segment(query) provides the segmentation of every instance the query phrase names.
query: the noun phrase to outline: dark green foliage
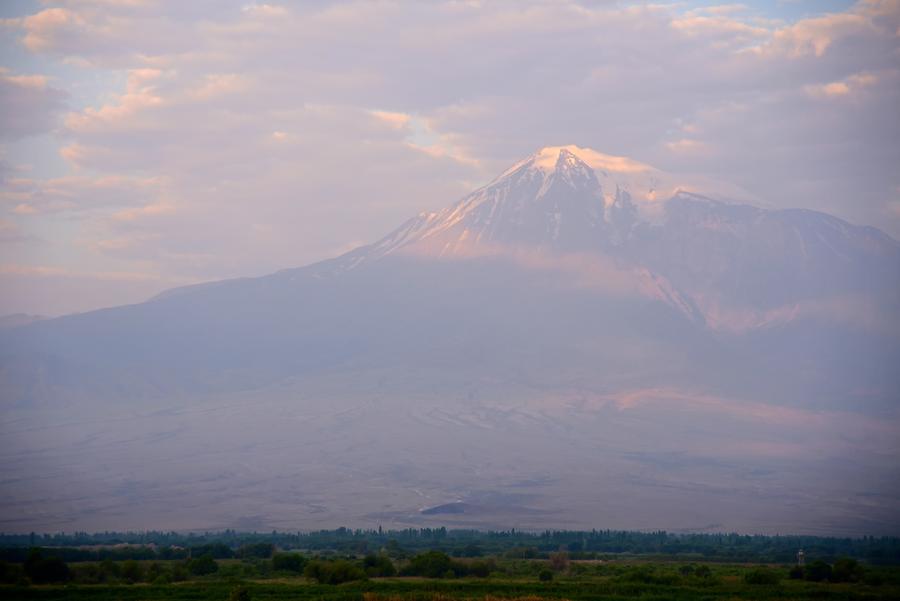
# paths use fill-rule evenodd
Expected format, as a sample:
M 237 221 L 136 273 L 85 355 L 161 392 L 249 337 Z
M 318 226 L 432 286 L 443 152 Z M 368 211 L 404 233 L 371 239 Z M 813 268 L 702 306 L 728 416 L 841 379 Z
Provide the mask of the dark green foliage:
M 517 546 L 509 549 L 504 553 L 505 557 L 517 559 L 529 559 L 538 557 L 538 552 L 535 547 Z
M 880 586 L 884 585 L 885 581 L 884 576 L 879 573 L 870 571 L 866 571 L 865 573 L 863 582 L 869 586 Z
M 467 569 L 467 575 L 480 578 L 486 578 L 490 576 L 491 572 L 496 569 L 496 562 L 492 559 L 488 559 L 486 560 L 475 560 L 468 564 Z
M 567 570 L 569 566 L 569 553 L 566 551 L 561 551 L 559 552 L 549 554 L 549 565 L 554 571 L 561 572 Z
M 402 559 L 408 556 L 407 552 L 400 546 L 397 540 L 391 539 L 386 542 L 384 549 L 388 556 L 397 559 Z
M 831 579 L 832 569 L 829 564 L 821 560 L 817 560 L 806 566 L 804 571 L 806 580 L 817 582 L 825 581 Z
M 256 558 L 267 559 L 273 556 L 274 550 L 274 545 L 271 543 L 256 543 L 252 544 L 247 544 L 243 545 L 238 549 L 237 556 L 243 558 Z
M 415 556 L 401 573 L 403 575 L 408 575 L 419 576 L 429 578 L 440 578 L 445 576 L 448 572 L 456 574 L 454 567 L 455 563 L 449 556 L 442 552 L 438 551 L 431 551 Z
M 362 568 L 354 563 L 345 560 L 327 561 L 315 560 L 308 562 L 304 570 L 304 574 L 306 577 L 314 580 L 321 584 L 335 585 L 358 580 L 365 580 L 367 577 Z
M 202 576 L 212 574 L 218 571 L 219 567 L 218 563 L 213 559 L 212 555 L 204 555 L 200 557 L 192 559 L 188 562 L 187 567 L 190 573 L 196 576 Z
M 385 549 L 392 558 L 399 559 L 438 547 L 453 556 L 466 557 L 478 548 L 483 554 L 519 559 L 547 557 L 549 553 L 567 549 L 572 560 L 601 559 L 607 554 L 679 557 L 692 561 L 719 561 L 792 564 L 800 547 L 810 557 L 818 557 L 830 563 L 843 556 L 855 558 L 869 565 L 900 565 L 900 537 L 876 537 L 842 538 L 805 536 L 765 536 L 730 534 L 676 534 L 664 532 L 633 532 L 609 530 L 540 532 L 453 530 L 442 528 L 412 528 L 401 530 L 356 530 L 340 528 L 304 533 L 294 532 L 241 533 L 230 530 L 199 534 L 167 532 L 121 532 L 18 535 L 0 533 L 0 559 L 12 563 L 24 563 L 30 546 L 54 547 L 53 554 L 68 563 L 105 560 L 170 560 L 212 554 L 215 560 L 233 558 L 236 549 L 262 543 L 283 548 L 302 548 L 317 552 L 331 551 L 344 555 L 365 553 L 367 549 Z M 241 557 L 260 556 L 257 552 L 241 552 Z
M 541 582 L 549 582 L 553 580 L 554 574 L 552 570 L 546 568 L 539 571 L 538 577 Z
M 131 584 L 142 581 L 143 577 L 143 571 L 139 563 L 134 560 L 128 560 L 123 562 L 121 568 L 121 578 L 127 583 Z
M 276 571 L 291 572 L 299 574 L 304 570 L 307 560 L 304 556 L 298 553 L 277 553 L 272 558 L 272 569 Z
M 493 573 L 503 573 L 502 577 L 487 579 L 461 578 L 455 570 L 448 570 L 443 579 L 400 578 L 345 581 L 340 566 L 347 566 L 359 576 L 365 559 L 311 560 L 308 565 L 320 564 L 322 585 L 275 572 L 276 579 L 268 580 L 246 572 L 251 581 L 235 582 L 230 574 L 242 570 L 271 569 L 271 560 L 225 561 L 216 574 L 199 577 L 188 576 L 188 582 L 168 584 L 164 577 L 176 569 L 184 569 L 184 561 L 160 563 L 161 581 L 151 586 L 129 586 L 124 579 L 88 586 L 76 583 L 29 586 L 0 585 L 0 599 L 42 601 L 219 601 L 236 598 L 241 589 L 254 598 L 272 601 L 500 601 L 554 601 L 560 599 L 575 601 L 625 601 L 631 599 L 651 601 L 802 601 L 813 599 L 841 601 L 894 601 L 900 598 L 900 569 L 885 567 L 868 567 L 863 582 L 810 582 L 799 580 L 772 585 L 749 584 L 758 568 L 737 563 L 721 564 L 714 567 L 711 577 L 698 579 L 696 562 L 693 574 L 682 574 L 685 562 L 635 560 L 619 558 L 601 562 L 573 562 L 565 577 L 558 577 L 548 570 L 551 582 L 541 581 L 540 572 L 547 569 L 545 561 L 499 560 Z M 142 563 L 145 578 L 149 578 L 152 566 Z M 788 564 L 784 568 L 770 567 L 765 570 L 787 572 Z M 877 575 L 878 587 L 868 582 Z M 99 574 L 100 564 L 90 564 Z M 463 565 L 471 566 L 471 562 L 459 561 Z
M 0 561 L 0 584 L 13 584 L 19 581 L 25 576 L 21 566 L 9 563 L 5 561 Z
M 190 549 L 190 557 L 198 557 L 208 555 L 215 559 L 229 559 L 234 557 L 235 555 L 232 549 L 228 546 L 222 543 L 212 543 L 203 545 L 193 546 Z
M 621 577 L 622 581 L 648 584 L 670 586 L 677 584 L 680 580 L 680 576 L 671 572 L 665 571 L 654 565 L 642 565 L 627 569 Z
M 24 571 L 27 576 L 32 582 L 37 584 L 66 582 L 72 577 L 68 566 L 64 561 L 59 558 L 54 556 L 44 557 L 40 549 L 35 548 L 30 550 L 28 557 L 24 564 Z
M 155 582 L 157 579 L 165 574 L 165 570 L 161 564 L 157 562 L 152 562 L 147 568 L 145 576 L 145 580 L 148 582 Z
M 178 565 L 173 566 L 171 571 L 170 578 L 172 582 L 181 582 L 189 579 L 189 572 L 186 566 L 181 564 L 176 564 Z
M 384 555 L 379 555 L 369 554 L 363 560 L 363 567 L 368 577 L 389 577 L 396 575 L 396 569 L 390 558 Z
M 748 572 L 744 576 L 745 583 L 755 585 L 775 585 L 779 583 L 781 579 L 781 574 L 767 567 L 759 567 Z
M 793 565 L 789 571 L 789 578 L 793 580 L 800 580 L 804 579 L 804 570 L 803 566 L 797 565 Z
M 865 569 L 856 560 L 848 558 L 840 558 L 833 564 L 832 569 L 831 581 L 836 582 L 858 582 L 862 581 L 865 575 Z
M 712 572 L 709 566 L 705 565 L 699 565 L 694 571 L 694 575 L 699 578 L 709 578 L 712 576 Z
M 251 597 L 250 593 L 248 589 L 242 586 L 237 586 L 231 590 L 230 595 L 229 593 L 228 601 L 251 601 Z

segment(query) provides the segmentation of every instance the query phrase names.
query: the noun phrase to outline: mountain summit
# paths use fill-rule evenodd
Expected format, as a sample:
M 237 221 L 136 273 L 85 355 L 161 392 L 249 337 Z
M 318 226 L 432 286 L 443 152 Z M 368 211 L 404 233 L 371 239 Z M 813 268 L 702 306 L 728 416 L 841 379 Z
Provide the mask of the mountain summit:
M 515 164 L 488 184 L 441 211 L 420 214 L 375 244 L 352 254 L 348 264 L 357 265 L 361 260 L 378 258 L 401 250 L 440 256 L 464 255 L 499 247 L 570 252 L 596 252 L 621 243 L 641 216 L 649 222 L 660 213 L 660 196 L 696 187 L 689 184 L 677 185 L 675 177 L 636 161 L 570 145 L 543 148 Z
M 723 184 L 673 175 L 636 161 L 574 146 L 545 147 L 513 165 L 494 180 L 441 211 L 419 214 L 374 244 L 356 250 L 323 266 L 340 271 L 394 255 L 449 258 L 523 252 L 554 255 L 585 254 L 613 260 L 623 269 L 652 275 L 653 285 L 675 291 L 706 315 L 706 325 L 746 328 L 796 317 L 800 303 L 809 304 L 814 298 L 889 294 L 900 278 L 900 244 L 875 228 L 855 226 L 826 214 L 805 210 L 771 210 L 734 201 L 733 191 Z

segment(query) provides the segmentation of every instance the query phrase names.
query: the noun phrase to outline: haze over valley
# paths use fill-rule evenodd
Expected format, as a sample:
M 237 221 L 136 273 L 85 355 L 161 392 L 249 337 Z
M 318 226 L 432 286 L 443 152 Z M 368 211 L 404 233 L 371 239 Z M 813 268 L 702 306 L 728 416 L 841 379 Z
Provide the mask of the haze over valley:
M 143 303 L 30 323 L 2 331 L 4 403 L 3 530 L 247 529 L 445 525 L 485 528 L 612 528 L 855 534 L 899 531 L 896 394 L 900 346 L 895 321 L 900 285 L 900 243 L 882 232 L 809 210 L 771 210 L 733 200 L 632 160 L 572 146 L 543 148 L 444 210 L 415 217 L 381 240 L 328 261 L 266 275 L 173 289 Z

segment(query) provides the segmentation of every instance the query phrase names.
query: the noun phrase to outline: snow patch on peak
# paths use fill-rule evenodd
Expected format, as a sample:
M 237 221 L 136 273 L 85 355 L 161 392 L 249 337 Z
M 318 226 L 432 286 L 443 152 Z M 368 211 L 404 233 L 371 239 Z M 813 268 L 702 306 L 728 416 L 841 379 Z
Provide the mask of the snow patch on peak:
M 590 148 L 584 148 L 573 145 L 551 146 L 542 148 L 531 157 L 534 161 L 535 166 L 544 169 L 555 169 L 562 156 L 569 160 L 574 157 L 595 170 L 617 173 L 640 173 L 656 171 L 653 167 L 629 158 L 601 153 Z

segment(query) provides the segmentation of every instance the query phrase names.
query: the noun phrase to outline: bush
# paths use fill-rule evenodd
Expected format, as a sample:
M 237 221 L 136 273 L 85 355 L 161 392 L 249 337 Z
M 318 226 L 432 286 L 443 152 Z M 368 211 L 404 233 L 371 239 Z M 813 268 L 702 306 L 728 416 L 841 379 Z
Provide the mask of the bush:
M 553 580 L 554 574 L 552 570 L 545 568 L 538 573 L 538 577 L 541 582 L 549 582 Z
M 278 571 L 291 572 L 299 574 L 303 572 L 307 561 L 306 558 L 298 553 L 278 553 L 273 556 L 272 561 L 272 566 L 273 570 Z
M 410 563 L 403 571 L 403 575 L 409 575 L 420 576 L 428 578 L 442 578 L 449 572 L 456 574 L 465 571 L 448 556 L 440 551 L 431 551 L 417 555 L 413 558 Z
M 316 580 L 319 584 L 329 584 L 334 585 L 357 580 L 365 580 L 367 577 L 362 568 L 351 562 L 345 560 L 329 561 L 331 562 L 315 560 L 307 563 L 303 574 L 308 578 Z
M 561 551 L 557 553 L 551 553 L 549 556 L 550 567 L 555 571 L 560 572 L 565 571 L 569 566 L 569 554 L 565 551 Z
M 777 585 L 782 577 L 776 572 L 766 567 L 759 567 L 745 574 L 744 579 L 745 583 L 755 585 Z
M 630 582 L 637 582 L 645 584 L 652 584 L 670 586 L 677 584 L 680 577 L 672 573 L 658 572 L 656 566 L 646 565 L 641 566 L 633 567 L 626 570 L 622 577 L 623 580 Z
M 817 560 L 805 567 L 805 577 L 807 581 L 819 582 L 831 579 L 832 573 L 832 569 L 830 565 L 821 560 Z
M 495 562 L 491 559 L 486 560 L 480 560 L 472 561 L 467 567 L 468 575 L 480 578 L 487 578 L 496 567 Z
M 4 561 L 0 561 L 0 583 L 7 584 L 14 584 L 20 581 L 23 577 L 23 571 L 18 565 L 14 565 Z
M 708 565 L 699 565 L 694 571 L 694 575 L 699 578 L 704 578 L 704 579 L 712 577 L 712 572 Z
M 121 568 L 121 576 L 127 583 L 131 584 L 139 582 L 143 579 L 143 571 L 139 563 L 134 560 L 128 560 L 123 562 Z
M 856 560 L 848 558 L 839 558 L 833 565 L 832 570 L 831 581 L 836 582 L 858 582 L 862 581 L 865 575 L 865 569 Z
M 187 580 L 189 577 L 189 573 L 186 565 L 178 564 L 173 566 L 170 577 L 171 582 L 181 582 Z
M 156 562 L 152 562 L 148 567 L 145 574 L 145 578 L 147 582 L 154 582 L 161 576 L 165 573 L 164 567 L 160 564 Z
M 211 543 L 208 544 L 190 547 L 190 555 L 193 557 L 200 557 L 205 555 L 209 555 L 214 559 L 229 559 L 234 557 L 235 555 L 231 547 L 223 543 Z
M 231 590 L 228 601 L 250 601 L 251 597 L 249 591 L 245 587 L 241 586 L 237 586 Z
M 218 563 L 213 559 L 212 555 L 205 555 L 189 561 L 187 567 L 191 574 L 198 576 L 208 575 L 217 572 L 219 568 Z
M 883 575 L 879 573 L 870 571 L 866 571 L 863 580 L 864 584 L 871 586 L 882 586 L 885 581 Z
M 25 573 L 32 582 L 37 584 L 50 583 L 59 583 L 68 581 L 71 577 L 71 573 L 67 564 L 62 560 L 57 557 L 43 557 L 41 550 L 37 549 L 31 549 L 24 565 L 24 569 Z
M 368 577 L 389 577 L 396 575 L 396 568 L 392 562 L 387 556 L 370 554 L 363 559 L 363 567 Z
M 121 568 L 119 564 L 109 559 L 106 559 L 99 564 L 99 574 L 101 582 L 113 582 L 119 579 L 121 574 Z

